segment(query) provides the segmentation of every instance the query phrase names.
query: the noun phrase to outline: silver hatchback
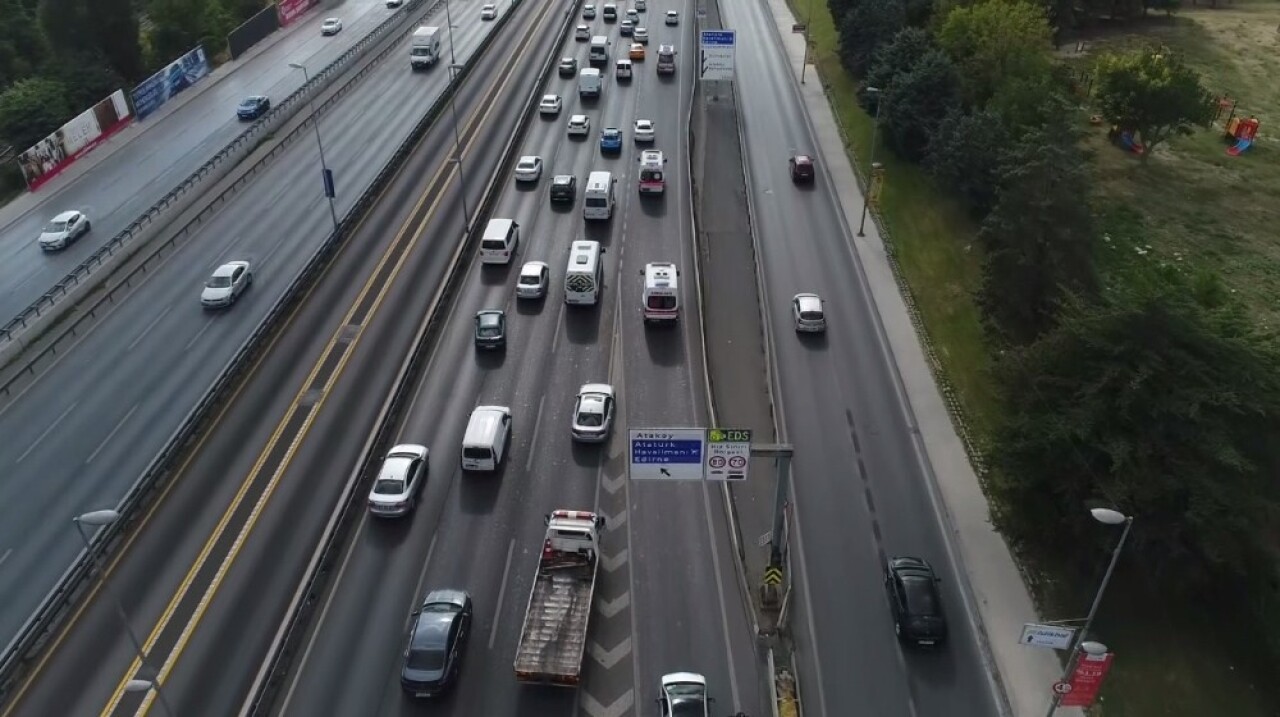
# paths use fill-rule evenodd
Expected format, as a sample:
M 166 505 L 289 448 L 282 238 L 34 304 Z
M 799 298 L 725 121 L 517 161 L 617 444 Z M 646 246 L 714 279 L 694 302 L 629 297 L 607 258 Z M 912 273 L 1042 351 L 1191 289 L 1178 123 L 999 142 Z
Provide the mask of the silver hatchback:
M 810 293 L 803 293 L 793 296 L 792 307 L 795 326 L 797 332 L 825 332 L 826 328 L 824 309 L 824 303 L 818 295 Z

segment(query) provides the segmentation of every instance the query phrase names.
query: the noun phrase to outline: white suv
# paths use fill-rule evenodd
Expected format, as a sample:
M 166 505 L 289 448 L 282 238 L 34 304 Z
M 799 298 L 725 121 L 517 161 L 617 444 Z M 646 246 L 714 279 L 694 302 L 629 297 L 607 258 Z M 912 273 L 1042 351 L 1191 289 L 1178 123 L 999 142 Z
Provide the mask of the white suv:
M 568 122 L 567 129 L 568 136 L 588 136 L 590 133 L 590 120 L 586 115 L 580 114 L 571 116 Z

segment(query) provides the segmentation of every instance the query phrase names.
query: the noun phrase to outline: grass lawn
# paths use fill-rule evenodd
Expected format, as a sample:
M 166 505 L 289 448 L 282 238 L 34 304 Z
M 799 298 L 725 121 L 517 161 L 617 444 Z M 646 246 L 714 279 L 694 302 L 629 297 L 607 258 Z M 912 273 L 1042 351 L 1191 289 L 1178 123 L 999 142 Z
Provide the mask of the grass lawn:
M 1090 42 L 1077 54 L 1072 45 L 1062 59 L 1084 66 L 1100 50 L 1133 46 L 1155 39 L 1183 53 L 1205 76 L 1209 90 L 1240 99 L 1238 112 L 1261 118 L 1258 144 L 1242 157 L 1228 157 L 1219 131 L 1203 131 L 1160 148 L 1145 166 L 1105 141 L 1105 127 L 1090 138 L 1102 202 L 1101 227 L 1113 240 L 1102 247 L 1104 268 L 1108 252 L 1143 250 L 1149 258 L 1218 271 L 1268 325 L 1280 310 L 1273 298 L 1280 265 L 1280 140 L 1280 14 L 1280 3 L 1239 0 L 1220 9 L 1188 8 L 1172 19 L 1155 18 Z M 1220 601 L 1208 596 L 1189 605 L 1174 601 L 1122 565 L 1100 612 L 1097 629 L 1119 656 L 1094 715 L 1133 717 L 1192 715 L 1247 717 L 1274 715 L 1275 670 L 1251 637 L 1257 630 L 1245 618 L 1213 609 Z M 988 372 L 990 361 L 972 296 L 980 281 L 979 258 L 972 247 L 976 228 L 959 204 L 935 188 L 921 169 L 881 150 L 876 158 L 885 164 L 887 178 L 882 196 L 883 219 L 945 375 L 956 389 L 966 417 L 980 442 L 989 437 L 999 411 Z M 825 2 L 791 2 L 799 21 L 809 23 L 814 60 L 858 164 L 865 169 L 872 139 L 872 120 L 855 104 L 854 84 L 838 64 L 836 31 Z M 1046 618 L 1083 617 L 1099 576 L 1046 575 L 1037 590 Z

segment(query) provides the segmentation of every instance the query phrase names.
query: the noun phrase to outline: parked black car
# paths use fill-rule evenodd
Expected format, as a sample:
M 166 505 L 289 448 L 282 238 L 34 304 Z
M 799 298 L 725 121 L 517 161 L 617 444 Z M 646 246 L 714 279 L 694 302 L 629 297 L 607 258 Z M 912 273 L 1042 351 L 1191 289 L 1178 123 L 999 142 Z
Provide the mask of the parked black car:
M 885 580 L 894 620 L 895 631 L 902 642 L 927 647 L 941 646 L 947 638 L 947 624 L 938 587 L 939 581 L 929 563 L 919 558 L 911 557 L 893 557 L 887 561 L 885 569 Z
M 576 177 L 573 175 L 557 175 L 554 176 L 549 189 L 549 198 L 552 203 L 571 203 L 575 201 L 576 197 Z
M 504 347 L 506 338 L 505 332 L 506 324 L 505 312 L 501 310 L 484 310 L 476 313 L 474 338 L 476 347 L 480 349 L 496 349 Z
M 237 108 L 237 114 L 240 120 L 254 120 L 266 113 L 270 108 L 270 100 L 267 96 L 259 96 L 246 97 Z
M 463 590 L 442 589 L 430 592 L 419 610 L 414 613 L 401 674 L 401 683 L 404 690 L 414 697 L 431 697 L 439 694 L 449 687 L 456 678 L 469 634 L 473 610 L 471 596 Z

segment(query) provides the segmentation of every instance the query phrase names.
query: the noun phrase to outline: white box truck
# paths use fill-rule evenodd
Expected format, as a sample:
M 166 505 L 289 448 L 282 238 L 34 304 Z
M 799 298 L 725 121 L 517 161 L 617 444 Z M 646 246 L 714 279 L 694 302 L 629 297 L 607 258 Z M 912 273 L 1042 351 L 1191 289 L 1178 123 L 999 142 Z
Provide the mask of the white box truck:
M 439 27 L 429 26 L 423 26 L 416 29 L 412 36 L 410 52 L 410 62 L 413 70 L 425 69 L 435 64 L 439 58 L 441 44 Z

